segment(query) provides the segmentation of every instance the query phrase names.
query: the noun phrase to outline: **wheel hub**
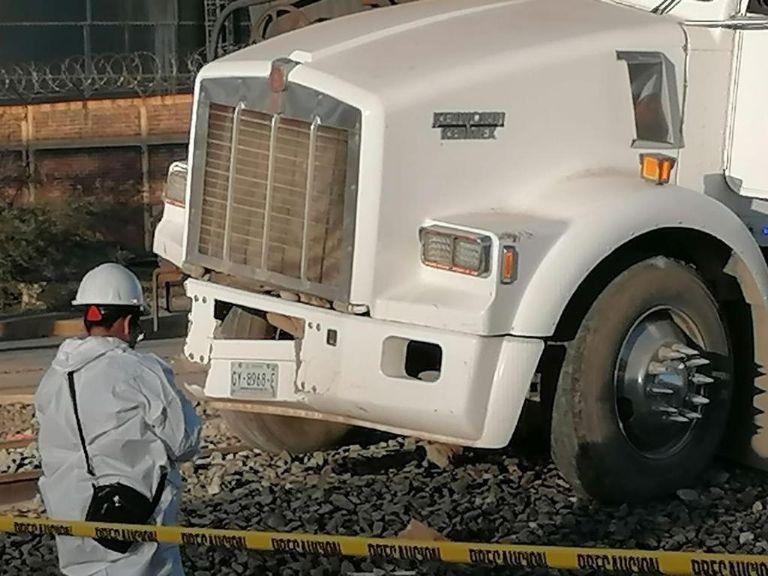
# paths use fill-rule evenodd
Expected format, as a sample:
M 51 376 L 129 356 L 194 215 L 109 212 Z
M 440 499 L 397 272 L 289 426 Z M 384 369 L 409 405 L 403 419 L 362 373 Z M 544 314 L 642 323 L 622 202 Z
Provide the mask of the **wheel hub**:
M 615 375 L 617 413 L 624 435 L 636 449 L 648 457 L 657 458 L 667 457 L 683 447 L 695 426 L 706 417 L 706 407 L 710 402 L 708 389 L 714 380 L 699 371 L 711 363 L 701 352 L 701 338 L 694 326 L 679 313 L 670 309 L 657 309 L 649 312 L 639 319 L 630 331 L 621 348 Z M 680 327 L 685 324 L 685 331 Z

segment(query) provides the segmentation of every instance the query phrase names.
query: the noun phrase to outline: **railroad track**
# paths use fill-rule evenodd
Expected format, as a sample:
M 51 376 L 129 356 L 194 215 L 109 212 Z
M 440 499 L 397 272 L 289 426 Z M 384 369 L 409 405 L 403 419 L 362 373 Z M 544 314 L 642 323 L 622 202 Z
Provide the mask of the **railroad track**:
M 0 441 L 0 451 L 5 450 L 22 449 L 27 448 L 31 444 L 36 441 L 36 437 L 27 437 L 23 438 L 8 440 L 4 440 Z
M 16 505 L 34 499 L 37 493 L 37 484 L 41 474 L 39 470 L 32 470 L 11 474 L 0 474 L 0 507 Z
M 37 493 L 37 483 L 42 473 L 38 470 L 29 470 L 24 472 L 5 474 L 0 474 L 0 507 L 14 506 L 34 499 Z M 30 438 L 24 438 L 0 441 L 0 451 L 7 450 L 14 450 L 26 448 L 36 440 L 33 436 Z
M 237 444 L 233 445 L 229 445 L 213 448 L 206 448 L 200 451 L 198 458 L 208 458 L 213 452 L 218 452 L 222 454 L 231 454 L 249 450 L 249 447 L 243 444 Z M 26 438 L 0 441 L 0 451 L 18 449 L 24 449 L 36 441 L 36 437 L 32 437 Z
M 17 473 L 0 474 L 0 508 L 16 505 L 32 500 L 37 495 L 37 484 L 42 472 L 38 470 L 31 470 Z M 237 453 L 249 449 L 243 445 L 228 445 L 215 448 L 208 448 L 201 451 L 199 457 L 204 458 L 208 457 L 214 452 L 225 454 Z M 21 439 L 0 441 L 0 451 L 4 450 L 23 449 L 35 442 L 37 438 L 25 438 Z
M 206 448 L 200 451 L 199 458 L 204 458 L 210 456 L 212 453 L 217 452 L 224 454 L 231 454 L 249 450 L 249 447 L 243 444 L 235 444 L 212 448 Z M 24 449 L 34 442 L 36 442 L 36 437 L 28 437 L 9 440 L 0 440 L 0 450 Z

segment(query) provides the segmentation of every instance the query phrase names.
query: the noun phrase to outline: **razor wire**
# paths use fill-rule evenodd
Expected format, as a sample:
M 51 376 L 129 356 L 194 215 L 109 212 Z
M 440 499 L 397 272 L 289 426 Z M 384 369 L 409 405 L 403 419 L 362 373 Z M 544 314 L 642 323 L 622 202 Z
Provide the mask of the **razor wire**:
M 176 58 L 160 58 L 151 52 L 138 52 L 123 54 L 107 54 L 88 57 L 76 56 L 52 63 L 31 62 L 5 65 L 0 65 L 0 103 L 25 103 L 41 100 L 83 98 L 130 95 L 145 96 L 191 91 L 196 74 L 205 63 L 205 50 L 201 49 L 180 60 Z

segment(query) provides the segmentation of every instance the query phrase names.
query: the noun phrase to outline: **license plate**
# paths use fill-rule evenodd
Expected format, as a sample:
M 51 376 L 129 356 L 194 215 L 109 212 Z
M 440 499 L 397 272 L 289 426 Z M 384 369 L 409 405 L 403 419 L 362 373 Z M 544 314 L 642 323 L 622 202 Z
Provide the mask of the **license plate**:
M 233 362 L 231 365 L 231 385 L 233 393 L 251 393 L 259 395 L 275 396 L 278 382 L 279 367 L 277 363 L 255 362 Z

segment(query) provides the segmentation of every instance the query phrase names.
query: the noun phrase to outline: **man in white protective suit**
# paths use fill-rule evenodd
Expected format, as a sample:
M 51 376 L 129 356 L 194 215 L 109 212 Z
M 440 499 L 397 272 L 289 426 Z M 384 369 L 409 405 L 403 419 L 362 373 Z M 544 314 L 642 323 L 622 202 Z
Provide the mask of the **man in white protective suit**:
M 178 463 L 192 458 L 198 450 L 201 422 L 190 402 L 176 388 L 172 369 L 157 356 L 133 350 L 140 337 L 139 317 L 146 307 L 140 282 L 132 272 L 117 264 L 104 264 L 89 272 L 81 282 L 74 305 L 82 307 L 88 337 L 65 340 L 40 384 L 35 399 L 43 473 L 39 485 L 48 516 L 54 519 L 107 521 L 168 525 L 176 522 L 182 485 Z M 68 576 L 173 576 L 184 575 L 178 546 L 149 543 L 128 544 L 112 541 L 73 537 L 57 537 L 60 570 Z

